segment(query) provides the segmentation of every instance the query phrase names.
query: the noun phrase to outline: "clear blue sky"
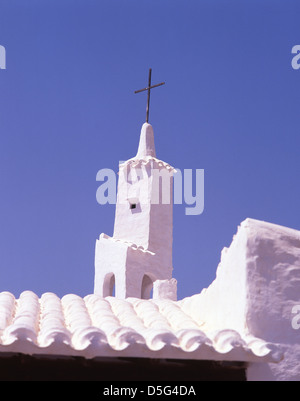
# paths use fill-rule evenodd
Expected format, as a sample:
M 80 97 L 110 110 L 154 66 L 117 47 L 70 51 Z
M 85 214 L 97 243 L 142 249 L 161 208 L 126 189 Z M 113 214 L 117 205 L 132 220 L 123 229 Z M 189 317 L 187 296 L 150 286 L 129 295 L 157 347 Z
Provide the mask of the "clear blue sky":
M 291 47 L 300 44 L 300 1 L 254 0 L 246 2 L 241 0 L 80 0 L 0 0 L 0 45 L 5 46 L 7 54 L 7 70 L 0 70 L 0 291 L 11 291 L 17 296 L 24 290 L 31 290 L 39 294 L 50 291 L 62 296 L 70 292 L 83 296 L 93 292 L 95 240 L 102 231 L 112 236 L 114 217 L 114 205 L 101 206 L 96 203 L 96 172 L 103 167 L 117 170 L 119 160 L 126 160 L 136 154 L 141 126 L 145 119 L 146 94 L 133 95 L 135 90 L 146 86 L 149 66 L 153 69 L 153 82 L 166 81 L 166 86 L 152 91 L 150 121 L 154 128 L 157 156 L 178 168 L 205 169 L 205 212 L 199 216 L 185 216 L 184 206 L 174 206 L 174 275 L 179 281 L 179 298 L 199 292 L 214 279 L 222 248 L 230 244 L 239 224 L 246 218 L 250 217 L 300 229 L 300 157 L 299 109 L 300 105 L 300 72 L 291 68 Z

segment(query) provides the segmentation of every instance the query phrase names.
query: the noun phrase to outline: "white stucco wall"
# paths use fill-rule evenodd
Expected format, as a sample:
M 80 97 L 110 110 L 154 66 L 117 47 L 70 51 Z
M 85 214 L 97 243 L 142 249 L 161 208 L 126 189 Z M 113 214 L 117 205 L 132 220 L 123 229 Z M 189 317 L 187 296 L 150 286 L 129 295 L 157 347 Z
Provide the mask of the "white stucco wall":
M 199 294 L 181 301 L 183 309 L 191 315 L 196 313 L 198 323 L 203 325 L 206 330 L 213 330 L 221 327 L 236 330 L 244 336 L 261 338 L 268 342 L 279 345 L 280 350 L 276 358 L 278 363 L 263 364 L 259 363 L 250 364 L 247 371 L 248 381 L 267 380 L 279 381 L 284 380 L 300 381 L 300 330 L 295 330 L 292 326 L 292 319 L 296 316 L 291 312 L 295 306 L 300 304 L 300 232 L 295 230 L 256 220 L 247 219 L 240 226 L 229 249 L 223 249 L 220 265 L 217 270 L 216 280 Z
M 244 223 L 244 229 L 247 233 L 248 240 L 247 245 L 247 303 L 247 323 L 248 329 L 252 334 L 271 342 L 280 344 L 284 353 L 284 358 L 279 364 L 250 365 L 248 371 L 248 380 L 261 380 L 300 381 L 300 331 L 292 328 L 293 307 L 300 304 L 300 232 L 288 228 L 262 222 L 249 220 Z

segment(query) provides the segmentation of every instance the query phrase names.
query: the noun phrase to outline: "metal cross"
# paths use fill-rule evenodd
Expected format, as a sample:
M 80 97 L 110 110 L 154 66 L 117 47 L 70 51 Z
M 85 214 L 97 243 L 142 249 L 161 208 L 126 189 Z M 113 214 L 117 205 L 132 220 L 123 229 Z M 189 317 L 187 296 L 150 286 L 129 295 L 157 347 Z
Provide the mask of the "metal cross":
M 155 88 L 156 87 L 161 86 L 165 84 L 165 82 L 164 82 L 151 86 L 151 78 L 152 70 L 150 67 L 149 72 L 148 87 L 144 88 L 145 89 L 138 90 L 133 93 L 139 93 L 147 90 L 148 91 L 147 102 L 146 117 L 146 121 L 148 124 L 149 120 L 149 116 L 150 98 L 150 93 L 151 89 Z

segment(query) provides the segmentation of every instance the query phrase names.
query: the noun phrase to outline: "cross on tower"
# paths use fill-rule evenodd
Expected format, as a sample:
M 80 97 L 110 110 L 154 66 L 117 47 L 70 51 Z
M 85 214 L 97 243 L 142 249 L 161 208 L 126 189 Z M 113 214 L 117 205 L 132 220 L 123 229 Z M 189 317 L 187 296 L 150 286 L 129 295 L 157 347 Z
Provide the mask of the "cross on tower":
M 149 120 L 149 116 L 150 98 L 150 93 L 151 89 L 155 88 L 156 87 L 161 86 L 165 84 L 165 82 L 164 82 L 151 86 L 151 78 L 152 70 L 150 67 L 149 72 L 148 87 L 147 87 L 143 89 L 138 90 L 133 93 L 139 93 L 147 90 L 148 91 L 147 102 L 146 117 L 146 121 L 148 124 Z

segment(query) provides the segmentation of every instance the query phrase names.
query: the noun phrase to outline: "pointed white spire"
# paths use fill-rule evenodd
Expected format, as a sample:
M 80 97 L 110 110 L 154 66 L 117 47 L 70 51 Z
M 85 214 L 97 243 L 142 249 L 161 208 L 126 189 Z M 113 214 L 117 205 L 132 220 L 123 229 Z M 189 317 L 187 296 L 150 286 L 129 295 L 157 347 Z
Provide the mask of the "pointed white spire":
M 138 152 L 136 156 L 136 158 L 141 159 L 145 157 L 145 156 L 149 156 L 156 157 L 155 147 L 154 142 L 154 135 L 152 126 L 148 123 L 144 123 L 141 130 Z

